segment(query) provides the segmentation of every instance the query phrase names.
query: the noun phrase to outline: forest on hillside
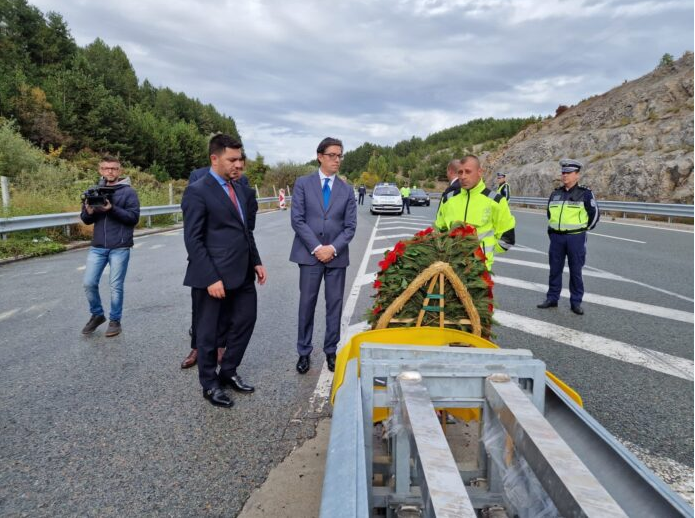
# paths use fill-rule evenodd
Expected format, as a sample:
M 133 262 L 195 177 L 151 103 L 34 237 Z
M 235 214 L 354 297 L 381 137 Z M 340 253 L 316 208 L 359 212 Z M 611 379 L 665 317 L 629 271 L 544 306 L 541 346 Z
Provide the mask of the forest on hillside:
M 68 158 L 81 154 L 108 152 L 117 154 L 129 164 L 150 172 L 160 181 L 187 177 L 189 171 L 207 162 L 207 141 L 210 134 L 219 131 L 239 137 L 234 119 L 220 113 L 211 105 L 164 87 L 155 87 L 146 78 L 141 84 L 126 54 L 119 46 L 111 47 L 99 38 L 84 48 L 76 44 L 64 19 L 56 12 L 43 13 L 23 0 L 0 0 L 0 117 L 15 120 L 22 135 L 43 150 Z

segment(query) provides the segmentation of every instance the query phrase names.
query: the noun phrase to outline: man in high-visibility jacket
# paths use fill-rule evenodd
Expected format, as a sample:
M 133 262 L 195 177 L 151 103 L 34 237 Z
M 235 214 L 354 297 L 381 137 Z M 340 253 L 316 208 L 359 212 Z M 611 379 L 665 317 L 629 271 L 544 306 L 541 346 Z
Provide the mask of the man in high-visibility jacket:
M 493 263 L 495 253 L 503 253 L 515 244 L 515 220 L 504 197 L 486 188 L 482 178 L 482 171 L 479 160 L 475 155 L 467 155 L 459 162 L 458 169 L 460 188 L 449 192 L 441 201 L 435 224 L 439 230 L 449 230 L 455 222 L 464 222 L 476 228 L 478 236 L 486 256 L 486 265 L 489 271 Z
M 409 186 L 405 185 L 400 189 L 400 193 L 402 198 L 403 205 L 402 210 L 407 210 L 407 213 L 410 214 L 410 193 L 411 191 Z
M 593 229 L 599 220 L 599 209 L 593 194 L 589 188 L 578 184 L 580 171 L 582 167 L 581 161 L 565 159 L 560 161 L 563 186 L 553 191 L 548 201 L 547 212 L 550 243 L 549 252 L 549 287 L 545 301 L 536 307 L 543 309 L 557 306 L 562 287 L 562 276 L 566 256 L 568 260 L 570 275 L 570 300 L 571 310 L 580 316 L 584 313 L 581 304 L 584 292 L 582 272 L 586 256 L 587 231 Z
M 511 196 L 510 187 L 506 180 L 506 173 L 498 172 L 496 174 L 498 185 L 497 189 L 497 193 L 505 197 L 508 203 Z

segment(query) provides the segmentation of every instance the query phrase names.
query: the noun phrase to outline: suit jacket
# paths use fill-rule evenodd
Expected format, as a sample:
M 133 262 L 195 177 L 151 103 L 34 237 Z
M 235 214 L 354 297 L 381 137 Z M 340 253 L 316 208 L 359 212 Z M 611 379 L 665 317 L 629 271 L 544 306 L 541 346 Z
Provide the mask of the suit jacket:
M 221 279 L 226 290 L 239 288 L 247 279 L 253 267 L 261 264 L 253 233 L 247 222 L 255 221 L 255 215 L 246 210 L 243 221 L 228 195 L 213 176 L 209 174 L 187 187 L 183 195 L 182 204 L 184 219 L 184 240 L 188 254 L 188 265 L 183 285 L 198 288 L 206 288 Z M 249 207 L 248 198 L 250 190 L 233 182 L 238 201 L 242 208 Z
M 243 185 L 248 193 L 246 197 L 247 199 L 247 207 L 243 208 L 245 215 L 248 214 L 249 216 L 246 221 L 247 226 L 251 231 L 255 230 L 256 215 L 258 210 L 258 205 L 256 197 L 256 191 L 250 187 L 248 178 L 243 174 L 235 184 L 235 186 Z M 209 174 L 210 166 L 197 169 L 191 172 L 189 176 L 189 185 Z
M 291 222 L 295 235 L 289 260 L 302 265 L 316 265 L 319 261 L 311 252 L 319 245 L 333 245 L 338 256 L 325 265 L 330 268 L 348 267 L 349 263 L 349 250 L 348 245 L 354 236 L 356 228 L 356 204 L 353 189 L 337 177 L 334 179 L 328 208 L 324 210 L 321 183 L 318 171 L 297 179 L 292 193 Z

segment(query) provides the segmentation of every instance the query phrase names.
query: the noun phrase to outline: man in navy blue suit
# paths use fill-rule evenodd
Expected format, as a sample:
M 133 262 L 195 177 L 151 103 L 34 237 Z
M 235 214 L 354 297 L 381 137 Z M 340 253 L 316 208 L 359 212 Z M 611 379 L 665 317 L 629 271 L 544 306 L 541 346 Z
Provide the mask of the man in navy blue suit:
M 254 391 L 254 387 L 243 382 L 237 371 L 256 324 L 257 298 L 254 282 L 255 276 L 261 285 L 265 283 L 267 274 L 261 262 L 252 231 L 247 222 L 256 215 L 249 214 L 247 201 L 250 190 L 233 181 L 242 174 L 244 159 L 241 142 L 221 134 L 212 138 L 209 145 L 211 166 L 207 175 L 187 187 L 182 202 L 184 221 L 184 239 L 188 255 L 188 266 L 183 284 L 191 288 L 196 313 L 193 325 L 193 332 L 198 350 L 199 379 L 203 389 L 203 396 L 214 405 L 228 408 L 234 404 L 222 388 L 228 386 L 237 391 L 249 393 Z M 220 370 L 217 374 L 217 348 L 226 343 L 227 347 L 220 363 Z
M 247 227 L 253 232 L 255 229 L 255 220 L 258 209 L 258 205 L 256 197 L 256 192 L 250 188 L 248 179 L 243 173 L 246 163 L 246 156 L 242 151 L 242 156 L 244 160 L 242 164 L 242 172 L 234 182 L 243 186 L 247 187 L 250 193 L 246 198 L 246 213 L 248 216 L 246 223 Z M 191 326 L 189 333 L 191 337 L 190 351 L 180 365 L 181 369 L 186 369 L 194 366 L 197 362 L 197 358 L 198 352 L 194 335 Z M 206 176 L 210 170 L 210 166 L 206 166 L 192 171 L 189 175 L 189 185 Z M 220 363 L 224 350 L 225 345 L 221 345 L 218 350 L 218 363 Z M 192 299 L 192 322 L 195 318 L 195 306 Z
M 289 260 L 297 263 L 300 270 L 300 293 L 297 348 L 299 356 L 296 368 L 300 374 L 305 374 L 310 368 L 310 355 L 313 349 L 312 340 L 315 308 L 321 283 L 323 279 L 326 304 L 326 328 L 323 347 L 329 371 L 334 371 L 337 347 L 340 337 L 340 328 L 346 269 L 349 264 L 349 252 L 348 245 L 354 236 L 356 228 L 356 203 L 353 189 L 337 177 L 343 155 L 343 146 L 340 140 L 329 137 L 323 140 L 317 148 L 317 159 L 320 165 L 318 171 L 300 178 L 295 182 L 291 207 L 291 222 L 295 235 Z

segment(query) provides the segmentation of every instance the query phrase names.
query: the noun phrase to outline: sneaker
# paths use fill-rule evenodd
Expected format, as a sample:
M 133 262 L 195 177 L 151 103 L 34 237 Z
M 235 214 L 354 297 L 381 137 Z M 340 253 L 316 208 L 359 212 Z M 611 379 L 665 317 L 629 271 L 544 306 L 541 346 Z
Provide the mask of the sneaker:
M 106 331 L 104 336 L 108 337 L 112 337 L 117 335 L 121 333 L 122 328 L 121 327 L 120 321 L 110 320 L 109 325 Z
M 104 315 L 92 315 L 90 319 L 87 323 L 82 330 L 82 334 L 90 334 L 96 330 L 96 328 L 106 321 Z

